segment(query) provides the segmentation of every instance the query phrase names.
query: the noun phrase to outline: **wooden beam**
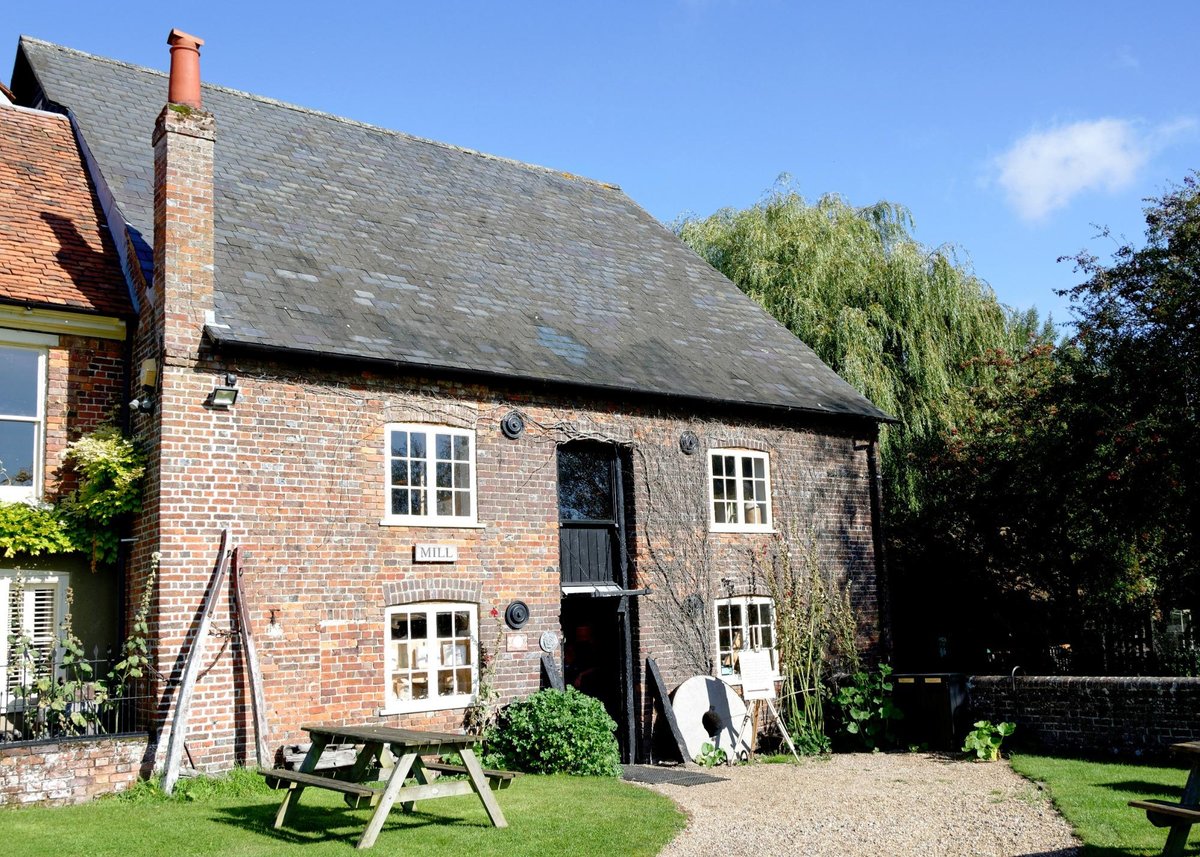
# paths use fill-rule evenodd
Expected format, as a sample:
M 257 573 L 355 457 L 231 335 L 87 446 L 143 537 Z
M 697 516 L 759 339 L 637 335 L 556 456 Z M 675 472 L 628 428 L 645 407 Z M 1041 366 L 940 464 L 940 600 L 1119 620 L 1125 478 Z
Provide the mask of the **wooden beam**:
M 679 758 L 685 766 L 691 766 L 693 762 L 689 755 L 685 741 L 677 721 L 669 695 L 656 662 L 655 658 L 646 658 L 647 673 L 650 678 L 650 689 L 656 698 L 663 716 L 666 720 L 679 754 Z
M 234 584 L 234 590 L 241 644 L 250 681 L 257 763 L 260 768 L 271 768 L 273 764 L 268 744 L 269 733 L 266 715 L 266 705 L 264 691 L 255 642 L 252 635 L 249 614 L 241 584 L 243 569 L 241 560 L 242 552 L 240 547 L 233 549 L 231 571 Z
M 186 737 L 187 720 L 195 684 L 201 664 L 201 656 L 217 601 L 217 595 L 223 585 L 230 556 L 227 550 L 229 530 L 222 531 L 218 558 L 203 600 L 195 633 L 189 648 L 186 638 L 184 644 L 188 649 L 183 673 L 176 697 L 161 789 L 168 795 L 172 794 L 177 780 Z

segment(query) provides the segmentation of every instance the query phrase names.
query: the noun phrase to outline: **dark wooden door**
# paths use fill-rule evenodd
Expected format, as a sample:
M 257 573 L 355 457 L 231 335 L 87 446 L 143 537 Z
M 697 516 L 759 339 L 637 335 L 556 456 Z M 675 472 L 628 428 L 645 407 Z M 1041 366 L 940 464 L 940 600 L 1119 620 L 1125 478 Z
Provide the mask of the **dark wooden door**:
M 620 584 L 617 552 L 619 541 L 616 481 L 616 447 L 610 444 L 590 443 L 573 443 L 559 447 L 557 457 L 560 534 L 560 568 L 562 584 Z

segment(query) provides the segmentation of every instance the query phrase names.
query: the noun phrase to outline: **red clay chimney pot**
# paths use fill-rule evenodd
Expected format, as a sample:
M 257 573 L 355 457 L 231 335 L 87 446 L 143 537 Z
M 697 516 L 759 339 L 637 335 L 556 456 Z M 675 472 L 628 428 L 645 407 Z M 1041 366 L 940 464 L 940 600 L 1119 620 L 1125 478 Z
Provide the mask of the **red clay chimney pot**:
M 195 109 L 202 109 L 199 61 L 199 47 L 204 44 L 204 40 L 177 29 L 171 29 L 167 42 L 171 47 L 171 62 L 169 82 L 168 101 L 172 103 L 186 105 Z

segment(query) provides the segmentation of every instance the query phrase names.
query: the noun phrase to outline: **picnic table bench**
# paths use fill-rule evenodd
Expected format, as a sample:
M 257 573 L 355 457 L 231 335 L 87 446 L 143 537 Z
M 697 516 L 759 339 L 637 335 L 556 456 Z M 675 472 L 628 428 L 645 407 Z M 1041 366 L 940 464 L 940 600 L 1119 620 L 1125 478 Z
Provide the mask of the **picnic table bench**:
M 1129 802 L 1129 806 L 1145 810 L 1148 820 L 1157 827 L 1171 827 L 1162 854 L 1166 857 L 1182 857 L 1191 826 L 1200 823 L 1200 740 L 1171 745 L 1174 752 L 1192 756 L 1192 767 L 1179 802 L 1156 800 L 1135 800 Z
M 306 788 L 319 788 L 342 793 L 347 804 L 353 808 L 373 805 L 375 809 L 356 847 L 360 849 L 371 848 L 393 806 L 399 802 L 403 811 L 412 812 L 417 801 L 475 793 L 479 798 L 492 824 L 497 827 L 506 827 L 507 823 L 492 791 L 509 785 L 516 774 L 500 771 L 484 771 L 472 749 L 479 739 L 475 736 L 373 726 L 355 727 L 317 725 L 303 727 L 313 741 L 298 771 L 277 768 L 260 771 L 270 787 L 287 790 L 273 824 L 274 829 L 280 829 Z M 324 748 L 335 740 L 362 745 L 350 770 L 333 770 L 326 774 L 315 773 Z M 385 750 L 395 756 L 395 763 L 382 788 L 364 781 Z M 459 752 L 464 764 L 458 765 L 423 761 L 422 756 L 438 755 L 444 752 Z M 466 775 L 464 780 L 444 781 L 427 775 L 431 772 Z

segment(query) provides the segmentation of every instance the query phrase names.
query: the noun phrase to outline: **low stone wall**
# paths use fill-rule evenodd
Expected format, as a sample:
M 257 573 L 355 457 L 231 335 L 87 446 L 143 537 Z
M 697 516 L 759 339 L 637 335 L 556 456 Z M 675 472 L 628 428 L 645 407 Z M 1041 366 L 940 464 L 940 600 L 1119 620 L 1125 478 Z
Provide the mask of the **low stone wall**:
M 23 744 L 0 744 L 0 805 L 18 805 L 34 803 L 57 805 L 81 803 L 103 794 L 122 791 L 151 772 L 154 749 L 145 735 L 127 737 L 105 738 L 78 738 Z
M 1047 676 L 971 676 L 968 683 L 972 720 L 1013 721 L 1019 725 L 1011 743 L 1031 749 L 1132 758 L 1164 757 L 1172 743 L 1200 739 L 1200 678 L 1146 677 L 1069 677 Z

